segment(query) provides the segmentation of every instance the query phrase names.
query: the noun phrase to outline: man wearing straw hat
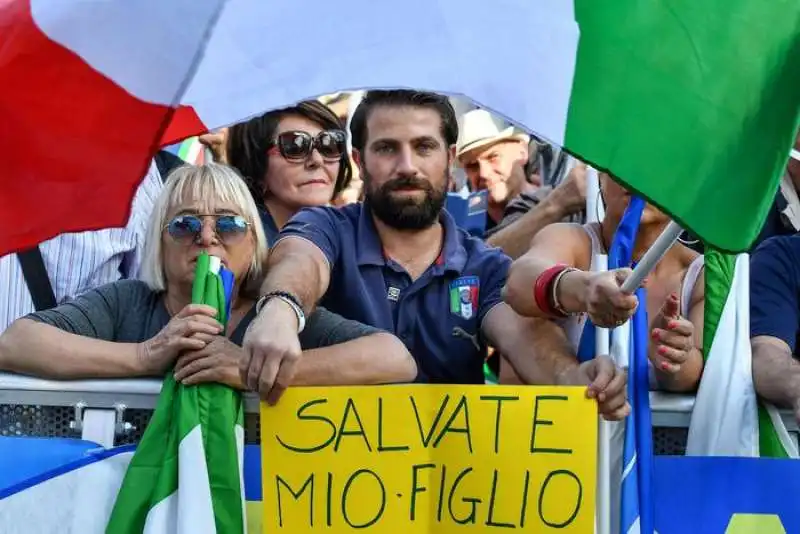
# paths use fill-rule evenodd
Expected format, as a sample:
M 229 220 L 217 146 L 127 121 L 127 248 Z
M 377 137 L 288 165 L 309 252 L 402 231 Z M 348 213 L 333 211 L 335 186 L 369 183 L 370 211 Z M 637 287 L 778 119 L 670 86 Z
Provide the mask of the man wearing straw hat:
M 559 153 L 555 169 L 542 169 L 540 154 L 530 154 L 531 145 L 535 151 L 540 147 L 539 142 L 531 143 L 530 136 L 494 116 L 486 110 L 477 109 L 466 112 L 461 118 L 456 153 L 459 164 L 463 167 L 472 190 L 486 189 L 488 193 L 488 220 L 486 236 L 489 244 L 501 248 L 514 259 L 526 251 L 534 235 L 544 226 L 579 215 L 585 205 L 585 166 L 579 163 L 555 189 L 548 186 L 542 187 L 542 183 L 557 181 L 565 173 L 568 156 Z M 555 174 L 553 176 L 541 176 L 542 172 Z

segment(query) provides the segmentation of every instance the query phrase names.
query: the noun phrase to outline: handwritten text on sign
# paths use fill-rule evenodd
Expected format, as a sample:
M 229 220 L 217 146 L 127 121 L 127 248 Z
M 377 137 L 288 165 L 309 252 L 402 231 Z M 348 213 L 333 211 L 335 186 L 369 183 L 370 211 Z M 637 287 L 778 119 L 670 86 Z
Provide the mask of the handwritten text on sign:
M 523 529 L 530 532 L 590 532 L 593 527 L 595 494 L 596 406 L 584 397 L 585 388 L 474 386 L 427 386 L 412 385 L 350 388 L 290 388 L 277 407 L 262 407 L 263 500 L 265 532 L 332 533 L 365 530 L 372 533 L 404 534 Z

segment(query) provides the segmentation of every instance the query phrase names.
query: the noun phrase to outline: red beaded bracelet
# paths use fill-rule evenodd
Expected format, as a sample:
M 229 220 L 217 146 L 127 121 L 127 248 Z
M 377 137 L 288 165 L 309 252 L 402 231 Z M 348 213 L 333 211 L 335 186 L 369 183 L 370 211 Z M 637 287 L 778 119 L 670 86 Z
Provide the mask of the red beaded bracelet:
M 561 272 L 569 268 L 567 264 L 557 264 L 542 272 L 537 278 L 534 287 L 534 297 L 537 307 L 543 312 L 548 315 L 558 317 L 567 317 L 562 311 L 556 308 L 551 300 L 552 286 L 554 282 Z

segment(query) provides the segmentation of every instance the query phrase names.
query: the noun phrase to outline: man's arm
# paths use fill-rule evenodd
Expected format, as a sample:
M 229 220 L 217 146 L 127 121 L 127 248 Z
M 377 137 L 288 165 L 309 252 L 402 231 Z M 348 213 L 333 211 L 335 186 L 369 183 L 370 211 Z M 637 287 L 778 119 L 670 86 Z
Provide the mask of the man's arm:
M 546 270 L 557 264 L 564 264 L 583 270 L 588 268 L 590 264 L 589 254 L 584 251 L 591 250 L 590 238 L 580 226 L 572 224 L 559 223 L 550 225 L 535 236 L 529 250 L 512 263 L 504 290 L 504 299 L 518 314 L 528 317 L 548 317 L 546 313 L 539 309 L 534 298 L 534 289 L 537 278 Z M 562 304 L 571 304 L 570 311 L 586 311 L 585 303 L 578 301 L 585 295 L 591 273 L 580 271 L 564 276 L 561 284 Z
M 753 356 L 752 368 L 755 388 L 758 394 L 774 404 L 787 408 L 792 408 L 797 418 L 800 413 L 800 362 L 794 359 L 788 345 L 780 339 L 772 336 L 756 336 L 751 341 Z
M 578 361 L 571 351 L 565 335 L 552 334 L 561 328 L 551 321 L 535 318 L 525 318 L 518 316 L 507 304 L 499 303 L 489 311 L 483 321 L 481 329 L 482 333 L 494 348 L 504 355 L 523 382 L 527 384 L 558 384 L 564 375 L 578 366 Z
M 619 420 L 628 415 L 630 408 L 627 402 L 626 376 L 623 370 L 616 367 L 607 356 L 599 356 L 583 364 L 579 364 L 563 330 L 560 326 L 549 320 L 519 317 L 510 307 L 502 303 L 495 306 L 484 318 L 481 329 L 484 336 L 505 356 L 524 383 L 569 386 L 587 385 L 587 397 L 597 399 L 600 413 L 608 420 Z
M 531 242 L 538 232 L 549 225 L 561 221 L 566 217 L 585 208 L 586 166 L 581 163 L 576 166 L 562 183 L 531 209 L 503 228 L 498 230 L 487 239 L 487 243 L 501 249 L 513 259 L 520 258 L 531 246 Z
M 276 291 L 288 292 L 298 298 L 306 315 L 310 315 L 317 303 L 326 292 L 329 284 L 331 267 L 323 251 L 314 243 L 306 238 L 290 235 L 279 240 L 272 250 L 269 257 L 267 275 L 261 289 L 261 295 Z
M 262 295 L 277 291 L 289 293 L 296 298 L 307 316 L 312 312 L 316 304 L 327 290 L 332 266 L 338 257 L 341 232 L 333 211 L 327 208 L 303 209 L 282 229 L 281 237 L 271 251 L 266 279 L 262 285 Z M 268 403 L 274 404 L 292 382 L 298 361 L 302 354 L 298 331 L 298 319 L 293 308 L 282 299 L 274 298 L 267 301 L 248 329 L 243 342 L 244 351 L 240 366 L 243 381 L 249 389 L 259 390 Z
M 305 351 L 297 367 L 297 372 L 292 383 L 293 386 L 350 385 L 368 385 L 411 382 L 417 377 L 417 367 L 415 361 L 401 341 L 389 333 L 378 333 L 328 347 Z
M 800 366 L 793 356 L 800 318 L 798 298 L 797 252 L 794 248 L 797 243 L 797 237 L 778 237 L 769 239 L 762 243 L 751 256 L 750 271 L 750 303 L 752 362 L 754 382 L 757 394 L 779 405 L 794 408 L 798 416 L 797 401 L 800 396 Z

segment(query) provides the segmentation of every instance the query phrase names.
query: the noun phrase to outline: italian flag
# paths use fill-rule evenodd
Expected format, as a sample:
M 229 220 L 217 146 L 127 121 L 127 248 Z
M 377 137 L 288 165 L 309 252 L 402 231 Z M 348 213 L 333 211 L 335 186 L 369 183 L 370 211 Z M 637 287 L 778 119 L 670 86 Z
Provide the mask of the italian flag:
M 63 232 L 123 225 L 133 193 L 157 147 L 307 98 L 349 89 L 415 87 L 468 97 L 615 175 L 632 189 L 671 214 L 681 224 L 721 250 L 744 251 L 754 239 L 773 196 L 798 123 L 800 67 L 800 3 L 794 0 L 673 0 L 666 2 L 634 0 L 531 0 L 508 2 L 473 0 L 406 0 L 400 4 L 362 0 L 315 4 L 313 15 L 305 4 L 225 0 L 64 2 L 57 0 L 0 0 L 0 144 L 4 149 L 4 178 L 0 183 L 0 255 L 29 246 Z
M 243 405 L 240 393 L 224 385 L 210 384 L 186 387 L 175 382 L 172 373 L 167 373 L 155 412 L 130 462 L 106 529 L 107 534 L 242 534 L 246 532 L 242 470 L 244 438 L 243 423 Z M 215 306 L 219 311 L 218 318 L 223 325 L 227 323 L 226 289 L 229 294 L 232 283 L 228 272 L 221 268 L 219 258 L 205 254 L 198 257 L 192 302 Z
M 798 452 L 777 409 L 771 405 L 759 402 L 755 392 L 752 374 L 752 355 L 750 343 L 749 292 L 749 254 L 734 255 L 721 253 L 713 248 L 705 252 L 705 287 L 704 348 L 705 366 L 693 409 L 687 444 L 687 455 L 786 457 L 798 458 Z

